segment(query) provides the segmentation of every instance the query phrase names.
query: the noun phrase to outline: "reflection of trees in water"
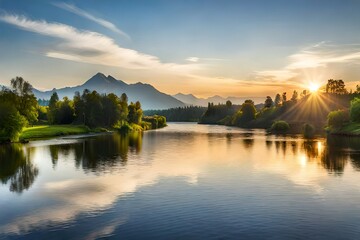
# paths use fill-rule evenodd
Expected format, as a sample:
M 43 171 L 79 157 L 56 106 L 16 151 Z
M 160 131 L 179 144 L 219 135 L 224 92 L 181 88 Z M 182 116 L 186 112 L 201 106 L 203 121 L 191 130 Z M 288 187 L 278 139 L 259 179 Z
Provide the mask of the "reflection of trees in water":
M 254 139 L 252 138 L 244 138 L 243 140 L 243 144 L 244 148 L 249 149 L 251 149 L 253 147 L 254 143 Z
M 331 173 L 342 174 L 344 170 L 348 158 L 348 154 L 343 151 L 344 142 L 338 143 L 334 143 L 331 139 L 327 139 L 326 146 L 323 146 L 321 142 L 312 140 L 304 141 L 303 146 L 306 156 L 310 159 L 317 159 L 320 163 L 327 171 Z
M 340 154 L 345 158 L 350 160 L 354 169 L 360 171 L 360 138 L 358 137 L 351 137 L 337 136 L 333 136 L 327 138 L 328 145 L 330 149 L 334 149 L 334 152 L 336 149 L 339 153 L 335 152 L 334 155 L 340 155 Z
M 287 141 L 280 141 L 276 140 L 275 142 L 274 140 L 275 144 L 276 152 L 279 153 L 280 151 L 281 150 L 284 156 L 285 154 L 286 156 L 287 146 Z
M 114 134 L 110 136 L 101 136 L 100 138 L 92 139 L 88 141 L 84 141 L 77 149 L 77 154 L 75 155 L 80 155 L 82 152 L 81 164 L 84 169 L 101 170 L 99 171 L 107 170 L 111 170 L 112 167 L 119 164 L 125 165 L 128 159 L 129 152 L 133 152 L 137 153 L 141 151 L 142 143 L 142 132 L 133 132 L 135 133 L 123 134 Z
M 20 145 L 10 144 L 12 145 L 6 145 L 0 146 L 0 181 L 4 184 L 10 183 L 10 191 L 14 192 L 21 193 L 25 190 L 28 190 L 34 182 L 39 172 L 37 167 L 33 165 L 31 161 L 28 159 L 26 157 L 23 150 Z
M 344 152 L 339 151 L 330 147 L 328 147 L 323 153 L 321 157 L 321 163 L 323 167 L 331 173 L 342 174 L 344 170 L 348 157 Z
M 50 146 L 50 153 L 54 166 L 57 162 L 60 154 L 67 155 L 72 151 L 75 153 L 76 168 L 82 166 L 81 168 L 99 171 L 111 170 L 115 166 L 119 164 L 124 165 L 126 164 L 128 158 L 128 154 L 132 152 L 137 153 L 141 151 L 142 143 L 142 132 L 135 132 L 133 133 L 123 135 L 119 134 L 105 135 L 94 138 L 85 139 L 83 142 L 73 144 L 59 145 L 54 145 Z

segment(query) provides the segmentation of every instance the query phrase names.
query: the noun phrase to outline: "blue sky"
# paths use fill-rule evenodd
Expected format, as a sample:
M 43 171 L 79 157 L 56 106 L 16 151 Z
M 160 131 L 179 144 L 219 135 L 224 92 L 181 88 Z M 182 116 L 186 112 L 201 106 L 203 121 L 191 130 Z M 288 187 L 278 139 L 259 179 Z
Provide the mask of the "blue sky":
M 130 83 L 141 81 L 150 83 L 160 90 L 172 94 L 179 92 L 192 93 L 198 96 L 210 96 L 216 94 L 226 96 L 262 96 L 279 92 L 305 88 L 311 83 L 321 84 L 330 78 L 342 78 L 350 86 L 355 86 L 360 78 L 360 13 L 360 1 L 301 0 L 283 1 L 239 1 L 135 1 L 32 1 L 0 0 L 0 84 L 7 84 L 12 77 L 22 76 L 39 89 L 49 89 L 80 84 L 99 71 Z

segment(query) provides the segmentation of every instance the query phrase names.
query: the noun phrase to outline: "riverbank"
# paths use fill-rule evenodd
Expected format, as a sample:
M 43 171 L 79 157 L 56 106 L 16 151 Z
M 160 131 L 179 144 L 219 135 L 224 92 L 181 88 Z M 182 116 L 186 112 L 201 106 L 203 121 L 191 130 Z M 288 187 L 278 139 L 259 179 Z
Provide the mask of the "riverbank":
M 42 125 L 38 126 L 24 128 L 19 137 L 20 142 L 39 139 L 55 137 L 61 136 L 76 135 L 94 133 L 111 132 L 111 130 L 104 128 L 97 128 L 91 129 L 84 125 Z M 143 127 L 139 125 L 135 124 L 130 124 L 126 132 L 137 131 L 143 131 L 155 129 L 164 127 L 167 125 L 164 125 L 154 128 L 150 125 L 146 125 Z M 114 129 L 118 131 L 121 129 Z
M 83 134 L 87 134 L 91 132 L 95 132 L 96 131 L 91 131 L 91 129 L 86 126 L 82 125 L 40 125 L 42 126 L 37 126 L 25 128 L 21 133 L 19 137 L 20 141 L 26 141 L 34 139 L 45 138 L 55 137 L 60 136 L 72 135 Z
M 329 130 L 330 134 L 335 135 L 352 136 L 356 136 L 360 137 L 360 123 L 350 123 L 345 125 L 339 129 L 337 129 Z

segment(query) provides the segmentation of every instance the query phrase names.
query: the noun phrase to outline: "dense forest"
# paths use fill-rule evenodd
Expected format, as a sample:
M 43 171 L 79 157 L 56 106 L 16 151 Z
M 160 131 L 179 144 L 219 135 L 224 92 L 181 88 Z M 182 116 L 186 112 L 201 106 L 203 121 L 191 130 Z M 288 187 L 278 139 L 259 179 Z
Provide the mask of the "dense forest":
M 149 116 L 156 115 L 160 115 L 166 117 L 166 120 L 170 122 L 198 122 L 203 115 L 206 111 L 207 109 L 206 107 L 194 106 L 185 106 L 187 107 L 169 108 L 171 109 L 161 110 L 148 110 L 144 111 L 144 115 Z
M 330 131 L 334 133 L 339 132 L 345 127 L 352 129 L 355 124 L 360 122 L 360 86 L 354 91 L 346 91 L 345 84 L 342 80 L 336 80 L 330 79 L 324 88 L 323 92 L 320 91 L 312 93 L 304 90 L 299 95 L 297 91 L 293 91 L 292 95 L 289 99 L 286 92 L 276 95 L 274 100 L 268 95 L 265 101 L 261 108 L 255 106 L 251 99 L 247 100 L 240 106 L 234 106 L 230 103 L 215 105 L 210 102 L 206 111 L 199 121 L 199 123 L 228 125 L 249 128 L 263 128 L 271 130 L 273 132 L 289 132 L 298 133 L 302 132 L 306 135 L 312 136 L 314 133 L 326 130 Z M 352 127 L 348 126 L 352 124 Z
M 124 93 L 119 97 L 114 94 L 99 94 L 98 92 L 85 89 L 82 94 L 76 92 L 72 100 L 65 96 L 61 101 L 55 91 L 48 102 L 48 106 L 41 106 L 39 102 L 44 103 L 44 101 L 37 100 L 33 93 L 31 84 L 19 76 L 11 80 L 11 89 L 3 88 L 0 92 L 0 141 L 10 141 L 17 140 L 23 128 L 30 125 L 39 124 L 79 124 L 84 125 L 92 129 L 98 128 L 113 129 L 117 129 L 121 131 L 142 130 L 154 129 L 166 126 L 166 118 L 158 115 L 143 117 L 143 113 L 140 101 L 128 103 L 128 96 Z

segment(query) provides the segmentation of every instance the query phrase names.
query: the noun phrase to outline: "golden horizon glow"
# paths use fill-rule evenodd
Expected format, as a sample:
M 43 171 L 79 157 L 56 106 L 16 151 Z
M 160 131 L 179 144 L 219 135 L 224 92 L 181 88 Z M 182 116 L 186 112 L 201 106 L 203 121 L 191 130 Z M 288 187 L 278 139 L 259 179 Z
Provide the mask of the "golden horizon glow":
M 318 92 L 318 91 L 320 87 L 320 85 L 316 83 L 312 82 L 311 82 L 308 87 L 310 92 L 313 93 Z

